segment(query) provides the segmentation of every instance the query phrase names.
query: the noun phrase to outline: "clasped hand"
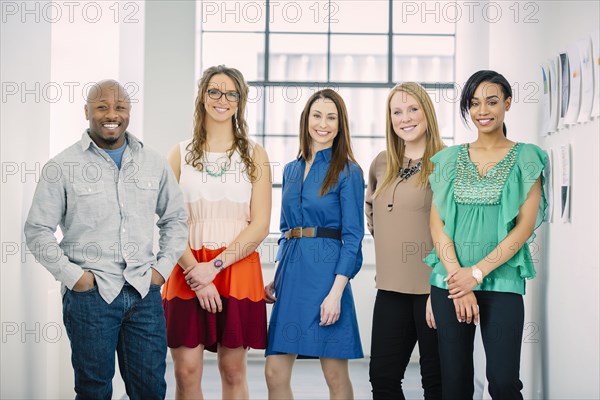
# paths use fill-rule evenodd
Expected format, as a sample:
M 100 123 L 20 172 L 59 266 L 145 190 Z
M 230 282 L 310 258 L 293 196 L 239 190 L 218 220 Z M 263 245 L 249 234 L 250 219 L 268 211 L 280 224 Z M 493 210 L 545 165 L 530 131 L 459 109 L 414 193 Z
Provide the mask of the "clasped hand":
M 453 299 L 458 322 L 465 322 L 469 325 L 472 321 L 476 326 L 479 322 L 479 310 L 476 297 L 472 290 L 477 285 L 477 281 L 473 276 L 471 268 L 460 268 L 449 273 L 445 280 L 448 284 L 449 298 Z
M 479 308 L 477 303 L 477 299 L 474 293 L 471 291 L 464 296 L 453 300 L 457 319 L 460 323 L 465 322 L 469 325 L 472 321 L 476 326 L 479 322 Z
M 213 283 L 211 283 L 206 286 L 202 288 L 195 291 L 197 298 L 202 309 L 212 313 L 221 312 L 222 310 L 222 301 L 219 293 L 217 289 Z
M 211 283 L 217 275 L 218 271 L 211 263 L 206 262 L 202 262 L 191 266 L 185 269 L 184 272 L 185 278 L 187 283 L 194 292 L 205 287 Z
M 477 280 L 473 277 L 471 268 L 460 268 L 453 271 L 448 274 L 448 275 L 444 280 L 448 283 L 449 297 L 453 299 L 457 299 L 471 292 L 474 287 L 477 286 Z

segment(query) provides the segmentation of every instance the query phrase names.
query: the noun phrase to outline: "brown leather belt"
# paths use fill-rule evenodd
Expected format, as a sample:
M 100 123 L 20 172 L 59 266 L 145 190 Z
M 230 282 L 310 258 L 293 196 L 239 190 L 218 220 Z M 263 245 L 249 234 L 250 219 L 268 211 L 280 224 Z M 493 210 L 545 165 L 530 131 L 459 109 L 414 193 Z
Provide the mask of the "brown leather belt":
M 300 227 L 296 227 L 285 232 L 285 239 L 300 238 L 304 237 L 309 238 L 330 238 L 334 239 L 341 240 L 341 231 L 337 229 L 328 228 L 308 227 L 304 228 Z

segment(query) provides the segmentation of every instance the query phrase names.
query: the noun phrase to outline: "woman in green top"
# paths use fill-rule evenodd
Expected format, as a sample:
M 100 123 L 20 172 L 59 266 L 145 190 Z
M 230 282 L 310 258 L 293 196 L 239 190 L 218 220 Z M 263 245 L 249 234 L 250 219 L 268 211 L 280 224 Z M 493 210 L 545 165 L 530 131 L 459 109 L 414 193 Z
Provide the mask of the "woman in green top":
M 542 188 L 544 184 L 542 174 L 546 161 L 545 153 L 536 145 L 513 142 L 507 139 L 503 116 L 511 108 L 512 94 L 510 85 L 502 75 L 493 71 L 479 71 L 470 77 L 462 91 L 460 105 L 462 116 L 465 122 L 468 114 L 478 130 L 477 140 L 473 143 L 453 146 L 443 150 L 432 158 L 435 168 L 429 179 L 434 196 L 429 222 L 435 248 L 424 261 L 434 269 L 430 277 L 432 306 L 438 329 L 443 395 L 444 399 L 470 399 L 473 395 L 473 342 L 476 325 L 481 322 L 482 337 L 486 355 L 486 375 L 489 382 L 489 391 L 493 399 L 522 399 L 521 390 L 523 386 L 519 378 L 520 355 L 524 318 L 524 309 L 522 296 L 525 292 L 525 280 L 536 276 L 528 244 L 535 238 L 533 232 L 542 222 L 546 206 Z

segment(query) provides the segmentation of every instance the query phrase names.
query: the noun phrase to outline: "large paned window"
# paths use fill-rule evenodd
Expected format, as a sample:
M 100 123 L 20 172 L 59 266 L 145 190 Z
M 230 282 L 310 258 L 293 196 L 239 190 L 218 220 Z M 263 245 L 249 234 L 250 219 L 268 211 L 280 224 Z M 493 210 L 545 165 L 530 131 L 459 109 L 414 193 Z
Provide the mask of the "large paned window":
M 385 104 L 389 89 L 401 81 L 416 81 L 425 86 L 434 102 L 442 136 L 447 144 L 453 143 L 455 93 L 454 84 L 455 25 L 450 18 L 444 18 L 453 2 L 409 2 L 386 0 L 370 0 L 224 1 L 197 0 L 197 78 L 209 66 L 222 64 L 239 69 L 251 86 L 247 115 L 251 137 L 265 147 L 274 166 L 273 205 L 271 233 L 279 232 L 282 167 L 297 156 L 298 148 L 298 134 L 300 114 L 308 97 L 316 91 L 328 87 L 338 91 L 344 99 L 348 108 L 353 150 L 366 176 L 372 159 L 385 148 Z

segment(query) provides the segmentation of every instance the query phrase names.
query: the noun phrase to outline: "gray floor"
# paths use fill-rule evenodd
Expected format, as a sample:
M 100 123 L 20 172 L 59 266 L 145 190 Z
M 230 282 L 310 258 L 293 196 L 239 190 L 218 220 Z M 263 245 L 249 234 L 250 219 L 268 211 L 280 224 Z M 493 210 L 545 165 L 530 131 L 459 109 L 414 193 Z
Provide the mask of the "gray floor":
M 313 399 L 328 399 L 328 390 L 322 374 L 318 360 L 297 360 L 294 366 L 292 382 L 292 388 L 296 400 Z M 268 395 L 264 377 L 264 358 L 250 356 L 248 363 L 248 380 L 251 399 L 266 399 Z M 368 359 L 350 361 L 350 372 L 354 390 L 355 400 L 371 399 L 371 389 L 368 377 Z M 203 385 L 205 400 L 221 399 L 221 392 L 220 379 L 215 359 L 208 359 L 204 369 Z M 423 399 L 423 391 L 421 387 L 419 369 L 418 364 L 410 363 L 406 373 L 404 383 L 404 392 L 407 399 Z M 166 375 L 167 381 L 167 398 L 172 400 L 175 396 L 175 385 L 172 362 L 168 362 Z

